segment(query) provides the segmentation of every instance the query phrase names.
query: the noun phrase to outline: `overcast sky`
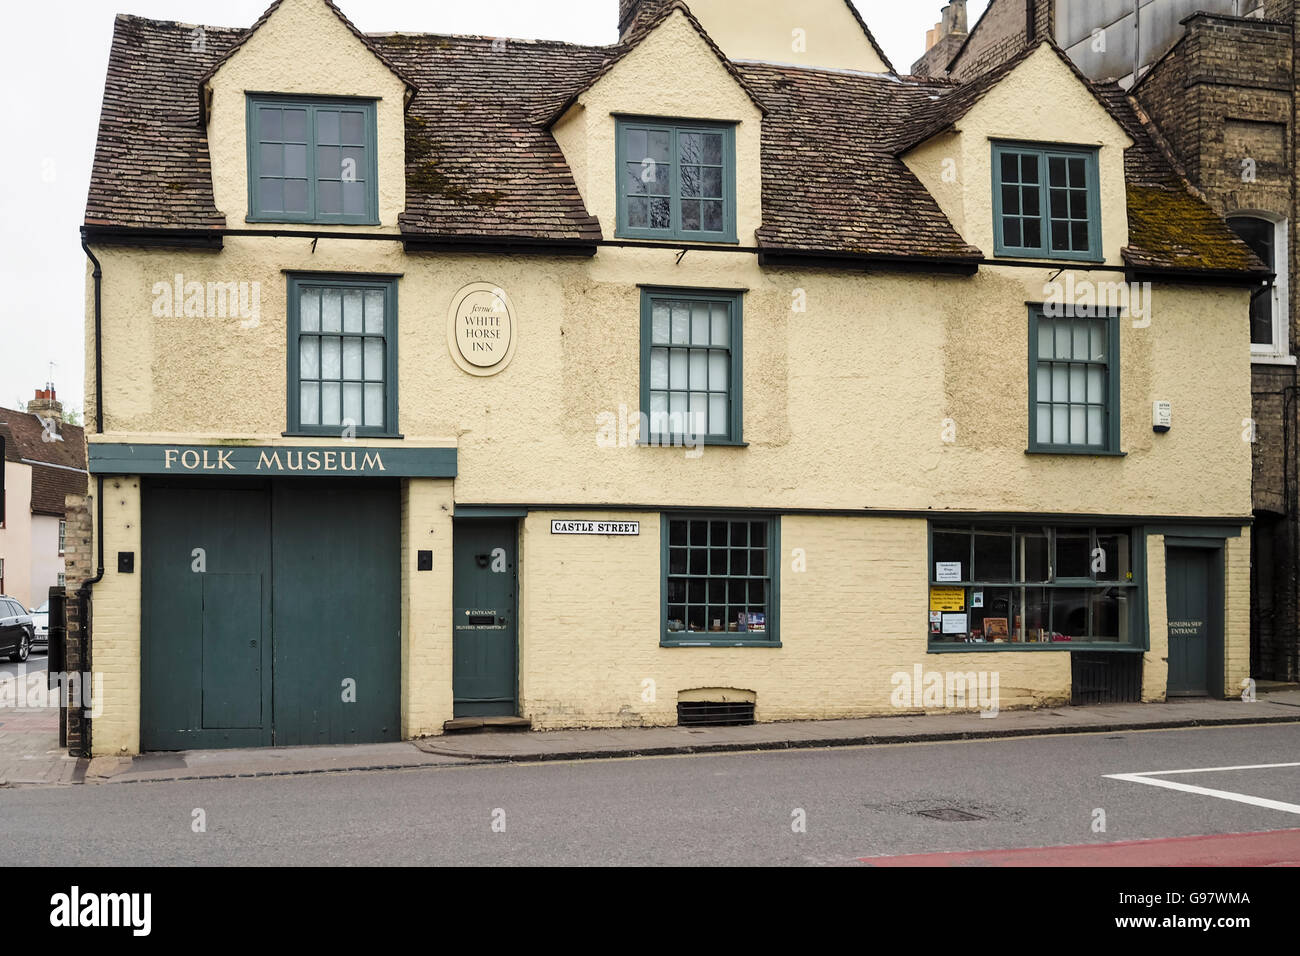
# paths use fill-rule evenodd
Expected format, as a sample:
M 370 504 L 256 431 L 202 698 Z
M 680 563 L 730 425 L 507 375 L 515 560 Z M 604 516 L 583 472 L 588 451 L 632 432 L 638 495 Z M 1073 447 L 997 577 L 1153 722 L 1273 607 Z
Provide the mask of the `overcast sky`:
M 77 231 L 82 221 L 114 14 L 122 12 L 154 18 L 221 26 L 250 26 L 271 0 L 12 0 L 5 4 L 6 28 L 0 36 L 0 113 L 5 119 L 0 172 L 0 406 L 19 407 L 46 381 L 52 361 L 54 382 L 66 407 L 83 408 L 84 348 L 84 258 Z M 564 40 L 601 45 L 615 41 L 618 0 L 337 0 L 341 8 L 364 33 L 396 30 Z M 944 0 L 857 0 L 856 6 L 897 68 L 905 71 L 924 51 L 925 31 L 937 21 Z M 988 1 L 974 0 L 969 4 L 972 25 Z

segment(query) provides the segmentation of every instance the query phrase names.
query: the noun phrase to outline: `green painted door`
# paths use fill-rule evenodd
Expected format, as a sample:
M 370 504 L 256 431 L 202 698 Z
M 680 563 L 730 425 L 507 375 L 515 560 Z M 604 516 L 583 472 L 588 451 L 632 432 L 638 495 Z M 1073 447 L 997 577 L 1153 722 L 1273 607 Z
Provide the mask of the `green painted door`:
M 208 572 L 200 575 L 203 593 L 202 648 L 202 723 L 205 728 L 255 729 L 263 726 L 261 663 L 263 637 L 261 615 L 263 605 L 261 592 L 262 576 L 254 573 L 218 574 Z
M 397 484 L 380 481 L 342 483 L 310 481 L 274 481 L 274 625 L 275 641 L 274 712 L 276 745 L 379 742 L 400 740 L 400 501 Z
M 516 617 L 517 567 L 516 555 L 517 525 L 513 520 L 468 520 L 455 523 L 453 570 L 454 582 L 453 649 L 454 716 L 461 717 L 517 715 L 517 621 Z
M 1214 642 L 1222 640 L 1216 595 L 1221 592 L 1222 580 L 1216 581 L 1217 564 L 1215 552 L 1208 549 L 1171 547 L 1167 549 L 1166 578 L 1169 646 L 1168 696 L 1204 696 L 1211 692 L 1211 664 L 1216 646 Z
M 400 496 L 398 483 L 379 480 L 351 483 L 327 481 L 219 482 L 190 479 L 184 482 L 146 481 L 143 491 L 141 572 L 142 576 L 141 745 L 146 751 L 323 743 L 381 742 L 400 739 Z
M 148 482 L 144 487 L 140 568 L 142 593 L 141 670 L 141 746 L 148 751 L 270 745 L 271 641 L 270 497 L 263 483 L 231 483 L 218 487 L 193 481 L 183 486 Z

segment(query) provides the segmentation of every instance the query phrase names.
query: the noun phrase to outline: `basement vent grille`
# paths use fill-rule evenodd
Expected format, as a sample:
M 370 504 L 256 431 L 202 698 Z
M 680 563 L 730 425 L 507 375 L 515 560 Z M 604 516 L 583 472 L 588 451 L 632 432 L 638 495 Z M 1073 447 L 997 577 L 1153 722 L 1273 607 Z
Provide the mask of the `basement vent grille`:
M 749 702 L 678 701 L 678 726 L 733 726 L 755 724 L 755 703 Z
M 1089 653 L 1075 652 L 1071 655 L 1072 665 L 1072 704 L 1079 705 L 1110 703 L 1138 703 L 1141 698 L 1142 668 L 1142 654 L 1113 652 Z

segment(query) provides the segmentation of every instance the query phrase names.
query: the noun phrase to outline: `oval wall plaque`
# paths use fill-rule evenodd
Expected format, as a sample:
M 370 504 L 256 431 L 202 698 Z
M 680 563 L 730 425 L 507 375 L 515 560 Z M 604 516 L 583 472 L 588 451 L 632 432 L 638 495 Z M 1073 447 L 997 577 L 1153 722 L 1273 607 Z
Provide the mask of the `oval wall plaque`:
M 475 375 L 491 375 L 502 371 L 512 358 L 516 342 L 514 311 L 507 295 L 500 287 L 491 283 L 478 282 L 465 286 L 454 295 L 449 315 L 448 340 L 451 356 L 463 370 Z

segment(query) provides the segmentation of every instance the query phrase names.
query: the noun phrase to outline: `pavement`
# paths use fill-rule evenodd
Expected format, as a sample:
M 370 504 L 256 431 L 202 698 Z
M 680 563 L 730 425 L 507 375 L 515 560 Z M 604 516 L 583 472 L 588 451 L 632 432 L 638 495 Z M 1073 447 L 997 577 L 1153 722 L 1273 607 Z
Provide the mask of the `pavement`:
M 58 709 L 2 706 L 0 710 L 0 787 L 64 785 L 81 783 L 89 761 L 68 756 L 66 748 L 59 747 Z M 0 664 L 0 679 L 30 679 L 46 670 L 44 652 L 33 652 L 26 664 L 13 664 L 4 659 Z
M 1004 711 L 991 718 L 976 713 L 926 714 L 841 720 L 765 723 L 735 727 L 662 727 L 530 732 L 506 731 L 453 734 L 383 744 L 237 749 L 97 757 L 84 766 L 84 780 L 50 770 L 44 780 L 37 772 L 8 782 L 113 784 L 408 769 L 445 765 L 537 762 L 667 755 L 783 750 L 1162 729 L 1300 722 L 1300 685 L 1261 686 L 1257 701 L 1190 699 L 1165 703 L 1100 705 Z

